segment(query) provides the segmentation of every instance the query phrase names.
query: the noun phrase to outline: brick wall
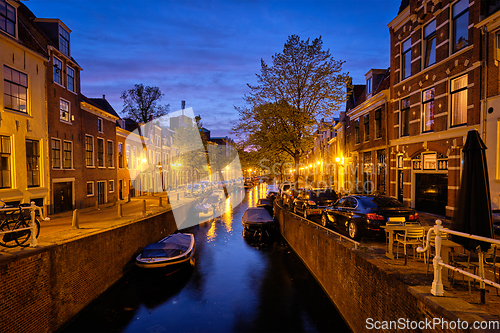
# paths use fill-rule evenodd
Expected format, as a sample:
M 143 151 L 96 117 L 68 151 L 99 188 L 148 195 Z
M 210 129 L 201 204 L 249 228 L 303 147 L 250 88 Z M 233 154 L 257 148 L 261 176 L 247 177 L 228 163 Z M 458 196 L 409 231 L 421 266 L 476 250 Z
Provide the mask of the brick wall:
M 158 240 L 174 232 L 177 228 L 172 212 L 170 211 L 145 218 L 136 222 L 60 244 L 27 251 L 13 259 L 8 258 L 0 262 L 0 332 L 50 332 L 59 328 L 92 301 L 123 276 L 128 267 L 134 263 L 134 259 L 142 247 Z

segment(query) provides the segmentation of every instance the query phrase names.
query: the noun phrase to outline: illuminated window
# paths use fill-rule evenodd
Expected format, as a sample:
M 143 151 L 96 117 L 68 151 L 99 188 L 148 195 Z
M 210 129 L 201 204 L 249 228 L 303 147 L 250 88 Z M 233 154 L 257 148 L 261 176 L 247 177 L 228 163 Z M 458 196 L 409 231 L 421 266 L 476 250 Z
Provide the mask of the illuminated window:
M 100 138 L 98 138 L 97 141 L 97 166 L 100 167 L 104 167 L 104 139 Z
M 113 141 L 107 141 L 107 145 L 108 167 L 114 167 L 114 148 Z
M 124 162 L 123 149 L 123 145 L 124 144 L 120 143 L 118 145 L 118 163 L 119 168 L 124 168 Z
M 451 81 L 451 98 L 452 102 L 451 119 L 451 126 L 455 126 L 462 125 L 467 123 L 467 74 L 466 74 Z
M 434 98 L 435 88 L 431 88 L 423 92 L 423 126 L 422 131 L 424 132 L 433 131 L 434 119 Z
M 70 122 L 70 115 L 69 108 L 69 104 L 68 102 L 61 99 L 60 102 L 60 120 L 68 122 Z
M 52 168 L 55 169 L 60 169 L 61 167 L 61 141 L 58 139 L 52 139 Z
M 0 136 L 0 188 L 11 188 L 11 169 L 10 165 L 11 155 L 11 150 L 10 137 L 6 136 Z
M 87 182 L 87 196 L 93 196 L 94 194 L 94 182 Z
M 369 119 L 369 115 L 365 115 L 364 118 L 364 141 L 369 141 L 370 137 L 370 128 Z
M 86 166 L 88 167 L 92 167 L 94 166 L 93 159 L 93 153 L 94 149 L 93 142 L 93 137 L 91 136 L 86 135 L 85 141 L 86 151 Z
M 40 166 L 39 164 L 40 158 L 39 141 L 35 140 L 26 139 L 26 151 L 27 173 L 27 183 L 28 187 L 36 187 L 40 186 Z
M 409 130 L 410 106 L 410 102 L 409 98 L 408 98 L 401 100 L 400 124 L 400 133 L 401 137 L 410 135 L 409 134 Z
M 64 169 L 72 169 L 73 165 L 72 164 L 72 142 L 68 141 L 64 141 L 63 144 L 63 165 Z

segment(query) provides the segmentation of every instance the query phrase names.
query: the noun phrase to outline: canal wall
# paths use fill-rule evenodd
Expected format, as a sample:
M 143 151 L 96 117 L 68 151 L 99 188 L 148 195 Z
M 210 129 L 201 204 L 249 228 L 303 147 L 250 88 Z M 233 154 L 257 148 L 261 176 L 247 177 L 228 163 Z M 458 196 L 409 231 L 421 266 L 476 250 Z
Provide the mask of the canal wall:
M 341 241 L 339 237 L 318 225 L 281 208 L 275 202 L 275 218 L 279 223 L 281 232 L 284 238 L 312 273 L 335 305 L 353 332 L 366 332 L 368 326 L 391 321 L 398 321 L 401 317 L 406 323 L 432 321 L 436 318 L 441 318 L 449 322 L 466 321 L 471 323 L 475 320 L 481 321 L 490 320 L 485 313 L 481 313 L 464 301 L 446 297 L 435 297 L 430 294 L 430 286 L 410 286 L 406 284 L 393 272 L 389 272 L 377 266 L 375 258 L 362 248 L 356 250 L 351 242 Z M 443 332 L 459 332 L 463 330 L 447 330 L 440 326 L 436 326 L 433 330 L 423 329 L 404 329 L 401 331 L 416 332 L 422 331 Z M 396 327 L 392 329 L 382 329 L 374 331 L 394 332 Z
M 59 328 L 121 278 L 129 265 L 133 265 L 135 257 L 145 245 L 159 240 L 176 231 L 177 227 L 171 210 L 122 225 L 72 240 L 21 252 L 12 258 L 0 260 L 0 332 L 52 332 Z M 187 211 L 195 202 L 179 208 Z

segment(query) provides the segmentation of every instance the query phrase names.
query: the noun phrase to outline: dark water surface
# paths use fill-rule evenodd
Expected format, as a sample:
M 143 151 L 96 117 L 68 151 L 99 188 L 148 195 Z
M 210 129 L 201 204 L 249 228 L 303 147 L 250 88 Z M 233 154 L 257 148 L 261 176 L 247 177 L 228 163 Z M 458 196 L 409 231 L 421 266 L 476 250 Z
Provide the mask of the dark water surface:
M 71 323 L 63 328 L 62 332 L 349 332 L 350 330 L 316 281 L 285 241 L 279 237 L 269 244 L 257 246 L 242 236 L 241 218 L 246 208 L 254 206 L 259 197 L 265 197 L 265 184 L 248 191 L 242 204 L 232 209 L 228 198 L 225 214 L 221 217 L 184 230 L 195 235 L 196 242 L 195 267 L 187 266 L 173 275 L 145 274 L 140 268 L 135 268 L 77 316 Z

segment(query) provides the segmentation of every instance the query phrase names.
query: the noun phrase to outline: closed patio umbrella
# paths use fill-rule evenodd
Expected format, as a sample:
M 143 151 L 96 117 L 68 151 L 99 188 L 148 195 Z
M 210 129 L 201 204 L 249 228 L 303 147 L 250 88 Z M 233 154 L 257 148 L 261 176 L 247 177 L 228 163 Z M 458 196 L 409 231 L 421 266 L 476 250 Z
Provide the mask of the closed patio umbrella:
M 456 231 L 490 238 L 494 238 L 488 172 L 485 152 L 486 147 L 476 130 L 469 130 L 466 142 L 463 148 L 463 168 L 460 188 L 456 205 L 457 208 L 454 213 L 451 224 L 451 229 Z M 479 245 L 482 252 L 486 252 L 490 247 L 490 243 L 484 242 L 462 237 L 453 236 L 453 241 L 462 245 L 469 251 L 474 251 Z M 482 255 L 480 255 L 480 276 L 484 271 L 482 259 Z M 481 283 L 482 294 L 480 299 L 484 304 L 484 284 Z

